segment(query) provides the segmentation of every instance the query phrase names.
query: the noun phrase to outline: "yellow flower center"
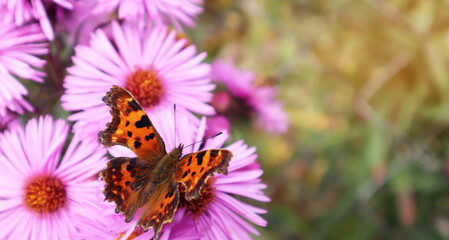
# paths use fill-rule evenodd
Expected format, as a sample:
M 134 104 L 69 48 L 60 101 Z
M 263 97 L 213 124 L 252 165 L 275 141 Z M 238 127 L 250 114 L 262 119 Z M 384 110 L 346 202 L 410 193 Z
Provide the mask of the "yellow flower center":
M 65 187 L 61 181 L 57 178 L 52 176 L 46 175 L 41 175 L 33 178 L 28 181 L 24 188 L 25 195 L 23 200 L 28 209 L 40 213 L 50 213 L 54 212 L 58 210 L 63 206 L 66 201 L 66 194 Z
M 154 106 L 158 104 L 165 90 L 162 85 L 160 80 L 154 70 L 144 70 L 138 69 L 128 77 L 124 88 L 131 92 L 138 102 L 140 103 L 142 107 L 146 108 Z

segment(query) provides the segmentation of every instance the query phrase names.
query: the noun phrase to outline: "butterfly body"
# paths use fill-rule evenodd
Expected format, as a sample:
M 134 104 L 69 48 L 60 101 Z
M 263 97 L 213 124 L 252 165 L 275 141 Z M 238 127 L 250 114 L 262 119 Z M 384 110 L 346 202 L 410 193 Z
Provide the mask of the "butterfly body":
M 182 153 L 183 145 L 179 145 L 179 147 L 175 148 L 168 154 L 163 157 L 156 166 L 153 172 L 152 182 L 155 184 L 158 184 L 172 177 L 172 173 L 176 171 L 177 165 L 178 162 L 181 157 Z
M 215 173 L 227 174 L 227 170 L 232 154 L 228 149 L 216 149 L 200 151 L 182 156 L 183 145 L 174 148 L 170 153 L 166 152 L 164 142 L 154 127 L 152 123 L 140 105 L 128 91 L 118 86 L 113 86 L 102 100 L 110 107 L 112 118 L 104 131 L 99 132 L 100 141 L 104 146 L 123 145 L 130 149 L 136 154 L 136 158 L 119 157 L 111 159 L 107 164 L 106 168 L 99 173 L 105 183 L 104 194 L 106 200 L 116 202 L 116 213 L 123 213 L 126 222 L 131 221 L 136 214 L 138 209 L 142 208 L 136 225 L 142 227 L 146 232 L 151 226 L 154 231 L 154 239 L 158 239 L 162 226 L 166 223 L 171 222 L 177 209 L 180 198 L 178 183 L 182 183 L 185 188 L 185 199 L 189 201 L 200 197 L 200 191 L 210 176 Z

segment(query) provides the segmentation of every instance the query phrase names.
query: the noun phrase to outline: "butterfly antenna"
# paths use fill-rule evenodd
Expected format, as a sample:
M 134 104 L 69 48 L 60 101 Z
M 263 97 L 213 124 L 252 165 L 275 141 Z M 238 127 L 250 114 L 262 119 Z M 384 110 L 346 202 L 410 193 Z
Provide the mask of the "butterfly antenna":
M 174 144 L 175 142 L 174 146 L 176 147 L 177 143 L 176 145 L 176 104 L 174 104 Z
M 185 147 L 185 148 L 193 145 L 197 143 L 204 142 L 209 139 L 216 137 L 222 134 L 222 132 L 220 132 L 216 134 L 212 136 L 211 136 L 199 141 L 193 143 L 186 146 Z

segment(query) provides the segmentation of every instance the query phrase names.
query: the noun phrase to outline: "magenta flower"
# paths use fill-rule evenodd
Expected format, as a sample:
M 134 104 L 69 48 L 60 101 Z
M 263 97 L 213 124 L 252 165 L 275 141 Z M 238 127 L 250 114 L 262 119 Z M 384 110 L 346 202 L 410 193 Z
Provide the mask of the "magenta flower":
M 207 120 L 207 125 L 205 131 L 205 137 L 209 137 L 214 135 L 222 131 L 230 132 L 230 127 L 231 127 L 230 123 L 227 118 L 222 115 L 214 115 L 216 116 L 209 117 Z
M 267 186 L 261 182 L 260 176 L 264 173 L 257 161 L 256 147 L 249 147 L 240 140 L 226 147 L 231 150 L 234 156 L 230 162 L 227 175 L 216 174 L 210 178 L 201 191 L 201 196 L 198 200 L 187 201 L 182 197 L 177 211 L 183 211 L 193 224 L 188 232 L 202 234 L 201 239 L 250 239 L 250 233 L 258 235 L 257 231 L 247 220 L 260 226 L 266 226 L 266 221 L 258 215 L 266 212 L 266 210 L 245 203 L 232 196 L 238 196 L 264 202 L 271 201 L 262 191 Z M 206 119 L 194 121 L 188 116 L 188 112 L 181 108 L 177 108 L 176 117 L 176 143 L 174 138 L 175 134 L 173 111 L 167 109 L 160 112 L 161 117 L 155 118 L 149 115 L 154 125 L 164 140 L 167 153 L 180 143 L 186 144 L 182 154 L 194 152 L 204 149 L 221 148 L 230 135 L 226 132 L 217 137 L 208 140 L 204 143 L 204 147 L 200 150 L 201 142 L 188 147 L 190 143 L 203 139 L 206 126 Z M 130 150 L 121 146 L 113 146 L 109 152 L 116 157 L 123 156 L 136 157 Z M 171 226 L 176 224 L 175 222 L 163 226 L 162 231 Z M 183 185 L 179 190 L 183 192 Z
M 210 70 L 210 65 L 201 62 L 206 58 L 206 53 L 197 54 L 195 46 L 187 44 L 187 39 L 177 39 L 175 31 L 168 31 L 166 27 L 151 27 L 141 30 L 129 25 L 120 25 L 114 21 L 112 25 L 112 40 L 109 39 L 102 29 L 98 30 L 92 35 L 89 46 L 76 46 L 76 54 L 73 58 L 74 65 L 68 69 L 69 74 L 65 79 L 64 86 L 66 90 L 62 98 L 62 106 L 69 111 L 80 111 L 70 116 L 68 120 L 77 121 L 74 126 L 74 132 L 79 132 L 86 136 L 97 138 L 98 132 L 104 128 L 110 119 L 109 108 L 100 100 L 113 85 L 119 85 L 130 91 L 150 116 L 159 117 L 158 110 L 165 108 L 173 109 L 174 104 L 185 107 L 192 112 L 209 115 L 214 113 L 213 107 L 207 104 L 211 99 L 214 86 L 209 78 Z
M 256 86 L 254 83 L 256 76 L 254 72 L 237 69 L 232 61 L 225 61 L 218 59 L 213 62 L 212 67 L 212 79 L 217 82 L 224 84 L 227 88 L 229 92 L 238 102 L 232 104 L 227 94 L 223 92 L 219 92 L 214 98 L 213 104 L 219 113 L 225 113 L 231 111 L 231 115 L 238 115 L 242 113 L 245 115 L 253 113 L 256 117 L 256 123 L 259 128 L 263 128 L 269 132 L 275 132 L 284 133 L 288 128 L 288 114 L 283 110 L 283 106 L 281 102 L 275 99 L 277 92 L 276 88 L 268 86 Z
M 13 112 L 22 113 L 26 110 L 31 111 L 33 108 L 23 97 L 28 94 L 27 89 L 18 81 L 17 76 L 23 79 L 31 80 L 37 82 L 43 82 L 43 78 L 46 74 L 35 68 L 42 68 L 46 62 L 36 56 L 48 54 L 47 43 L 43 42 L 46 40 L 38 25 L 32 24 L 18 27 L 13 24 L 0 24 L 0 119 L 6 115 L 8 109 Z
M 243 70 L 238 70 L 235 65 L 233 61 L 225 61 L 220 59 L 216 59 L 212 64 L 212 70 L 211 74 L 214 81 L 222 83 L 226 86 L 231 94 L 236 97 L 245 99 L 250 98 L 255 88 L 254 83 L 256 76 L 254 72 Z
M 65 32 L 70 45 L 77 43 L 80 44 L 88 44 L 90 36 L 90 33 L 94 31 L 98 26 L 105 23 L 109 21 L 109 14 L 111 13 L 103 12 L 97 14 L 93 14 L 93 9 L 97 3 L 96 1 L 78 1 L 73 3 L 73 8 L 69 11 L 63 8 L 57 8 L 56 19 L 55 28 L 58 33 Z
M 276 132 L 283 133 L 287 131 L 288 127 L 288 117 L 287 113 L 283 110 L 283 104 L 279 101 L 275 99 L 277 93 L 277 89 L 269 86 L 263 86 L 256 89 L 253 94 L 252 98 L 248 99 L 249 105 L 253 107 L 258 114 L 257 121 L 257 126 L 261 128 L 265 128 L 269 132 Z
M 69 239 L 78 228 L 72 221 L 72 217 L 79 214 L 88 219 L 94 219 L 100 207 L 97 201 L 99 183 L 94 176 L 106 165 L 105 150 L 95 141 L 81 141 L 76 134 L 63 154 L 63 149 L 68 136 L 69 126 L 62 120 L 53 120 L 50 116 L 35 119 L 31 119 L 24 128 L 18 127 L 0 134 L 0 205 L 0 222 L 2 226 L 0 230 L 0 239 Z
M 181 23 L 189 27 L 196 26 L 194 21 L 202 11 L 202 0 L 136 0 L 132 1 L 128 0 L 99 0 L 97 6 L 94 11 L 94 13 L 111 12 L 118 8 L 118 15 L 119 19 L 125 19 L 133 21 L 138 21 L 145 20 L 154 22 L 157 24 L 166 24 L 169 20 L 178 30 L 182 30 L 180 23 Z
M 20 125 L 20 119 L 18 119 L 16 115 L 9 112 L 7 112 L 6 115 L 0 118 L 0 131 L 7 130 L 5 129 L 10 129 L 14 127 L 16 127 Z M 1 152 L 1 148 L 0 150 Z
M 1 21 L 10 23 L 13 22 L 18 26 L 20 26 L 28 22 L 33 19 L 38 20 L 44 33 L 48 40 L 54 40 L 54 35 L 53 28 L 46 11 L 44 4 L 44 0 L 10 0 L 6 1 L 0 1 L 0 13 L 4 14 Z M 72 9 L 73 5 L 76 0 L 46 0 L 45 2 L 51 1 L 61 7 L 68 9 Z
M 18 0 L 11 0 L 7 1 L 4 0 L 0 1 L 0 12 L 1 16 L 0 21 L 4 24 L 10 23 L 14 23 L 18 26 L 20 26 L 26 23 L 32 19 L 33 17 L 33 13 L 30 1 Z

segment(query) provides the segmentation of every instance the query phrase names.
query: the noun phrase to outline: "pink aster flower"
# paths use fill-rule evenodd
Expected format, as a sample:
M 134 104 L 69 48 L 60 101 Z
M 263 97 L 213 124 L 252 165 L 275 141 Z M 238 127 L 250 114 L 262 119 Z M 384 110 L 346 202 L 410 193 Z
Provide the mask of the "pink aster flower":
M 53 28 L 46 11 L 44 0 L 0 0 L 0 13 L 4 14 L 2 17 L 2 21 L 7 23 L 14 22 L 18 26 L 22 25 L 33 19 L 38 20 L 44 33 L 48 40 L 54 40 L 54 35 Z M 72 9 L 73 5 L 76 0 L 46 0 L 45 3 L 50 1 L 61 7 L 68 9 Z
M 5 116 L 8 109 L 13 112 L 22 113 L 26 110 L 33 110 L 32 106 L 23 98 L 28 93 L 26 88 L 17 80 L 16 76 L 21 78 L 38 82 L 43 82 L 44 73 L 35 68 L 44 67 L 45 61 L 36 56 L 48 54 L 47 43 L 42 42 L 46 40 L 38 25 L 32 24 L 19 27 L 13 24 L 0 24 L 0 118 Z
M 276 132 L 283 133 L 287 131 L 288 127 L 288 117 L 287 113 L 283 110 L 283 104 L 279 101 L 275 99 L 277 93 L 277 89 L 269 86 L 262 86 L 257 89 L 249 100 L 249 105 L 254 107 L 255 111 L 258 113 L 257 124 L 260 128 L 265 128 L 269 132 Z
M 209 115 L 214 113 L 214 108 L 207 104 L 212 98 L 212 91 L 215 86 L 209 78 L 210 66 L 202 61 L 206 58 L 206 53 L 198 54 L 194 45 L 186 45 L 187 39 L 177 39 L 175 31 L 170 31 L 165 27 L 151 27 L 141 30 L 129 25 L 120 25 L 114 21 L 112 25 L 112 36 L 110 40 L 103 30 L 99 29 L 92 36 L 89 46 L 80 45 L 75 48 L 76 54 L 73 58 L 74 65 L 67 70 L 69 74 L 65 79 L 64 86 L 66 90 L 62 98 L 62 106 L 69 111 L 79 111 L 70 116 L 68 120 L 77 121 L 74 126 L 74 131 L 83 133 L 83 135 L 97 138 L 98 132 L 103 129 L 110 119 L 109 109 L 101 100 L 113 85 L 119 85 L 132 93 L 148 114 L 157 118 L 159 110 L 165 108 L 173 109 L 174 104 L 182 106 L 195 113 Z
M 236 100 L 233 104 L 229 99 L 229 95 L 224 92 L 220 92 L 214 97 L 213 104 L 219 113 L 226 113 L 231 112 L 230 115 L 248 115 L 248 113 L 256 115 L 256 123 L 259 128 L 263 128 L 270 132 L 275 132 L 284 133 L 288 128 L 288 115 L 283 109 L 283 104 L 274 98 L 277 96 L 277 88 L 268 86 L 257 86 L 253 83 L 257 76 L 254 72 L 243 70 L 238 70 L 232 61 L 225 61 L 218 59 L 212 63 L 212 79 L 217 82 L 224 84 L 227 88 L 229 92 Z
M 73 8 L 69 11 L 64 8 L 57 8 L 56 18 L 57 20 L 55 25 L 56 32 L 60 33 L 63 32 L 67 34 L 69 44 L 73 44 L 77 43 L 82 44 L 88 44 L 90 35 L 98 26 L 105 23 L 109 21 L 109 13 L 103 12 L 97 14 L 93 14 L 93 9 L 97 3 L 96 1 L 80 1 L 73 3 Z
M 263 173 L 258 162 L 255 147 L 249 147 L 241 140 L 224 147 L 231 151 L 234 156 L 230 162 L 227 175 L 217 174 L 210 178 L 201 191 L 201 196 L 198 200 L 186 201 L 182 196 L 177 211 L 185 211 L 185 217 L 188 217 L 193 224 L 188 232 L 202 234 L 201 239 L 250 239 L 252 234 L 258 235 L 257 231 L 248 221 L 261 226 L 266 226 L 267 222 L 258 215 L 266 213 L 266 210 L 251 205 L 238 200 L 234 196 L 252 199 L 257 201 L 266 202 L 271 200 L 261 191 L 267 187 L 261 181 L 260 177 Z M 205 149 L 212 149 L 221 148 L 229 136 L 227 132 L 208 140 L 204 144 L 199 143 L 189 146 L 189 144 L 203 139 L 206 127 L 206 119 L 194 121 L 188 115 L 186 111 L 181 108 L 177 108 L 176 115 L 176 143 L 175 139 L 174 118 L 173 112 L 168 109 L 161 111 L 161 117 L 156 118 L 149 116 L 165 143 L 167 153 L 180 143 L 187 145 L 183 150 L 183 154 L 199 151 Z M 136 157 L 130 150 L 121 146 L 113 146 L 109 152 L 116 157 L 122 156 L 131 157 Z M 163 231 L 176 223 L 169 223 L 162 228 Z M 184 191 L 182 186 L 179 191 Z
M 69 239 L 73 233 L 77 231 L 77 226 L 71 221 L 73 216 L 80 214 L 88 219 L 96 217 L 95 212 L 100 210 L 95 197 L 98 192 L 98 182 L 94 176 L 105 166 L 106 160 L 104 156 L 105 150 L 95 141 L 82 141 L 75 135 L 66 149 L 63 151 L 70 127 L 62 120 L 53 120 L 50 116 L 30 120 L 25 127 L 18 127 L 0 134 L 0 182 L 0 222 L 2 226 L 0 230 L 0 239 Z
M 7 130 L 5 129 L 10 129 L 14 127 L 16 127 L 20 125 L 20 120 L 17 116 L 17 115 L 10 113 L 12 112 L 7 112 L 6 115 L 0 118 L 0 131 Z M 1 152 L 1 148 L 0 150 Z
M 250 98 L 255 88 L 254 83 L 255 78 L 256 80 L 256 74 L 250 71 L 237 69 L 233 61 L 225 61 L 220 59 L 216 59 L 212 64 L 212 70 L 211 74 L 214 81 L 222 83 L 228 88 L 230 93 L 234 96 L 240 98 Z
M 216 116 L 209 117 L 207 120 L 207 125 L 205 131 L 204 137 L 206 138 L 214 135 L 222 131 L 230 132 L 230 127 L 231 127 L 230 123 L 226 117 L 222 115 L 214 115 Z
M 126 0 L 99 0 L 97 6 L 94 11 L 96 13 L 105 12 L 110 12 L 118 8 L 118 15 L 119 19 L 125 19 L 133 21 L 145 20 L 154 22 L 157 24 L 165 24 L 170 20 L 178 30 L 181 30 L 180 22 L 181 23 L 189 27 L 196 26 L 194 21 L 202 11 L 202 0 Z

